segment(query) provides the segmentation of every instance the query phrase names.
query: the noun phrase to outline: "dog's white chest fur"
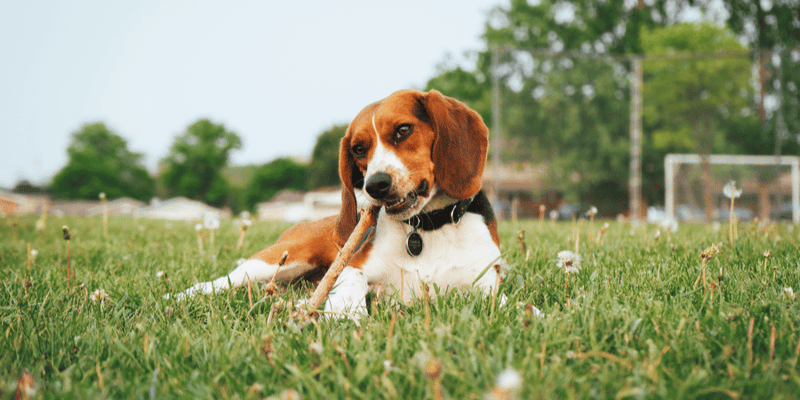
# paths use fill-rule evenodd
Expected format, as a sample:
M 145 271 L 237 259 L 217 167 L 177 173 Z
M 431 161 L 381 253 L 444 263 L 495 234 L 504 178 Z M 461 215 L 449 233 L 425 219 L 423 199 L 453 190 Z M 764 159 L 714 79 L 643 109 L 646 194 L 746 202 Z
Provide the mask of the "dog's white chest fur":
M 414 229 L 407 224 L 389 219 L 382 211 L 379 216 L 372 248 L 362 270 L 373 290 L 388 294 L 396 292 L 406 303 L 421 294 L 420 280 L 430 286 L 437 285 L 441 291 L 451 288 L 471 286 L 478 276 L 488 267 L 490 268 L 475 285 L 485 292 L 489 292 L 495 283 L 496 275 L 493 264 L 502 264 L 499 248 L 493 241 L 489 231 L 481 215 L 470 213 L 465 214 L 458 224 L 447 224 L 438 229 L 431 231 L 417 230 L 423 239 L 423 251 L 417 256 L 412 256 L 407 253 L 405 245 L 406 237 Z

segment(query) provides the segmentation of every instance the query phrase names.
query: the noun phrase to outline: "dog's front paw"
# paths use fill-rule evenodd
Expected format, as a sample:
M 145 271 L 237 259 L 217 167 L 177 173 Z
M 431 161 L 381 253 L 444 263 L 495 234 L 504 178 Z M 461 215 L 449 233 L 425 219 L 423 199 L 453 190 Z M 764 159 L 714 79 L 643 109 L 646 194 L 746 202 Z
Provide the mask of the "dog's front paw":
M 192 297 L 198 294 L 210 294 L 215 291 L 215 287 L 213 282 L 203 282 L 194 285 L 182 292 L 177 293 L 173 294 L 165 294 L 163 299 L 168 299 L 172 298 L 179 301 Z
M 341 318 L 348 317 L 357 323 L 361 316 L 368 314 L 365 297 L 368 291 L 368 285 L 367 280 L 362 271 L 348 266 L 342 272 L 336 282 L 336 285 L 330 293 L 324 307 L 324 315 L 329 318 Z

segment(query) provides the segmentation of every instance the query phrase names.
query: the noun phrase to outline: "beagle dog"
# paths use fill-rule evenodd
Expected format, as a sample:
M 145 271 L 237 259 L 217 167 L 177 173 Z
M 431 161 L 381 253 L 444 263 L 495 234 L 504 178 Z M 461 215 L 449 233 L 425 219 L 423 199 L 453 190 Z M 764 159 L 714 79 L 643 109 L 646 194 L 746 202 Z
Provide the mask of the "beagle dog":
M 401 90 L 364 108 L 351 122 L 340 144 L 339 172 L 343 185 L 340 215 L 293 226 L 280 236 L 275 244 L 255 254 L 227 275 L 212 281 L 196 284 L 177 296 L 181 297 L 239 287 L 250 281 L 289 281 L 326 270 L 334 260 L 356 225 L 359 209 L 372 205 L 381 206 L 375 228 L 366 234 L 360 247 L 338 278 L 326 302 L 324 311 L 356 318 L 366 312 L 365 296 L 371 291 L 407 302 L 422 294 L 423 287 L 445 290 L 475 286 L 487 294 L 491 293 L 505 266 L 501 256 L 496 220 L 487 197 L 481 189 L 488 144 L 488 130 L 479 114 L 462 103 L 433 90 L 426 93 L 410 90 Z M 285 252 L 289 253 L 283 266 L 278 265 Z

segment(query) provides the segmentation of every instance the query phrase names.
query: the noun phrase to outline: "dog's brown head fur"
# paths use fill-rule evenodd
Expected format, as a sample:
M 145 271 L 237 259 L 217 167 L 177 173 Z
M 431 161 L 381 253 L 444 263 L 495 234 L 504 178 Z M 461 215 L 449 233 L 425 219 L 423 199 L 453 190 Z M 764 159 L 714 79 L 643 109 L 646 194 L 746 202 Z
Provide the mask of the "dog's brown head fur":
M 479 114 L 460 102 L 433 90 L 427 93 L 410 90 L 400 90 L 382 100 L 365 107 L 352 121 L 340 145 L 339 171 L 344 187 L 342 194 L 343 203 L 335 233 L 335 241 L 341 246 L 347 240 L 357 221 L 357 209 L 355 189 L 365 189 L 367 198 L 371 203 L 382 205 L 389 216 L 398 219 L 405 219 L 419 212 L 437 191 L 441 190 L 449 197 L 457 200 L 469 198 L 479 192 L 488 149 L 488 131 Z

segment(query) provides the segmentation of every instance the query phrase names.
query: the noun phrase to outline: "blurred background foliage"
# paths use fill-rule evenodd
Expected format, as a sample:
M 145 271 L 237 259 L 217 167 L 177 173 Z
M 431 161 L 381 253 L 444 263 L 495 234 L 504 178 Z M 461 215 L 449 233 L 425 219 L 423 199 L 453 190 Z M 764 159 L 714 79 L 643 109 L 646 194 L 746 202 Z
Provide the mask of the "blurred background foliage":
M 457 98 L 478 111 L 492 128 L 492 71 L 500 76 L 501 120 L 501 157 L 506 165 L 529 162 L 546 164 L 545 188 L 561 192 L 568 200 L 594 204 L 608 212 L 624 212 L 628 199 L 631 56 L 644 57 L 644 91 L 642 163 L 644 201 L 655 205 L 663 200 L 663 160 L 666 153 L 799 154 L 800 110 L 800 0 L 652 0 L 618 1 L 512 0 L 488 13 L 483 36 L 486 48 L 465 54 L 463 61 L 448 55 L 424 87 Z M 259 165 L 229 166 L 230 153 L 244 145 L 238 135 L 220 124 L 201 118 L 177 136 L 154 179 L 141 164 L 142 155 L 128 150 L 126 141 L 99 122 L 85 125 L 75 132 L 68 150 L 69 160 L 47 189 L 58 199 L 96 199 L 99 192 L 105 192 L 110 199 L 127 196 L 147 201 L 154 195 L 161 197 L 183 196 L 217 206 L 229 206 L 237 213 L 271 197 L 281 189 L 309 190 L 338 185 L 338 145 L 347 125 L 336 125 L 320 134 L 309 160 L 281 158 Z M 704 23 L 687 23 L 682 16 L 688 9 L 701 11 Z M 496 70 L 492 70 L 493 51 L 498 51 Z

